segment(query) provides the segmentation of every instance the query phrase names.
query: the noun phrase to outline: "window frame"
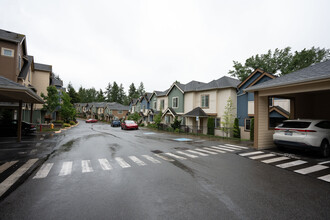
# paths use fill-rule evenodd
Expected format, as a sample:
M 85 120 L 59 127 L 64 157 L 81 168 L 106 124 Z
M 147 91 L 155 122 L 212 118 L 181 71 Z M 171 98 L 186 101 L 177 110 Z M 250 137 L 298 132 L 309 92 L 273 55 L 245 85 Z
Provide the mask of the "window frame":
M 7 57 L 14 57 L 14 52 L 16 52 L 12 49 L 3 47 L 1 49 L 1 55 Z M 7 50 L 11 52 L 11 55 L 6 55 L 5 52 Z
M 160 107 L 163 111 L 164 110 L 165 104 L 165 100 L 163 99 L 161 100 L 160 101 Z
M 177 97 L 172 97 L 172 108 L 179 108 L 179 97 L 175 96 Z M 177 99 L 176 106 L 174 106 L 174 100 Z
M 253 118 L 245 118 L 244 121 L 244 131 L 249 131 L 247 132 L 251 131 L 251 119 Z M 249 128 L 248 130 L 246 125 L 248 124 L 245 122 L 249 121 Z
M 221 127 L 221 117 L 217 117 L 217 119 L 216 117 L 214 121 L 215 127 L 215 129 L 220 129 Z M 219 123 L 218 124 L 220 125 L 217 126 L 217 122 L 219 119 Z
M 201 97 L 201 108 L 209 108 L 209 94 L 202 94 Z M 207 98 L 207 106 L 206 103 L 206 96 Z M 204 106 L 203 103 L 203 99 L 204 101 Z

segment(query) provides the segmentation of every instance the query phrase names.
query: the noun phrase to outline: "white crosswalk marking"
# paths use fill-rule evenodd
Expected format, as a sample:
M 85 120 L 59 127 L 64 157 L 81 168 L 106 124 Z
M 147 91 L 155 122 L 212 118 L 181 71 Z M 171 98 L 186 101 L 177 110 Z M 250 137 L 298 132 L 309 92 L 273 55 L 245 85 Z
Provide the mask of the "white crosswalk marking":
M 210 151 L 209 151 L 202 149 L 197 148 L 195 149 L 194 150 L 206 153 L 213 154 L 214 155 L 218 153 Z
M 11 162 L 7 162 L 0 166 L 0 174 L 16 163 L 19 161 L 9 161 Z
M 254 151 L 252 152 L 251 152 L 239 154 L 241 156 L 250 156 L 265 153 L 261 151 Z
M 172 153 L 165 153 L 165 154 L 174 158 L 176 158 L 182 160 L 186 160 L 186 158 L 176 155 Z
M 328 182 L 330 182 L 330 174 L 327 175 L 319 177 L 318 178 L 318 179 Z
M 142 155 L 142 157 L 143 157 L 152 162 L 153 163 L 157 163 L 155 164 L 159 163 L 157 164 L 162 163 L 160 161 L 148 155 Z
M 116 157 L 115 159 L 122 168 L 126 168 L 131 167 L 128 163 L 121 158 L 120 157 Z
M 260 159 L 269 157 L 276 156 L 274 154 L 265 154 L 261 155 L 249 157 L 251 159 L 255 159 L 253 160 Z
M 314 172 L 315 172 L 329 168 L 329 167 L 322 165 L 315 165 L 307 168 L 296 170 L 294 172 L 302 174 L 308 174 Z
M 238 148 L 244 149 L 248 149 L 248 147 L 246 147 L 235 145 L 229 144 L 225 144 L 225 145 Z
M 210 156 L 207 154 L 203 153 L 192 150 L 185 150 L 188 152 L 200 155 L 201 156 Z
M 203 147 L 203 149 L 211 151 L 214 151 L 220 153 L 227 153 L 225 151 L 213 148 L 207 147 Z
M 197 158 L 199 157 L 191 154 L 190 154 L 180 151 L 175 151 L 178 153 L 186 156 L 192 158 Z
M 18 180 L 21 176 L 35 164 L 38 160 L 39 159 L 30 159 L 22 166 L 12 174 L 0 184 L 0 197 Z
M 266 160 L 260 161 L 267 164 L 272 163 L 278 162 L 281 161 L 291 159 L 287 157 L 276 157 L 278 158 L 274 158 Z
M 166 161 L 173 162 L 174 160 L 164 156 L 160 154 L 154 154 L 155 156 L 160 158 Z
M 37 142 L 36 147 L 39 147 L 41 144 L 42 143 L 38 143 Z
M 212 146 L 212 148 L 220 149 L 221 150 L 230 152 L 234 152 L 235 150 L 227 148 L 227 147 L 222 146 L 220 147 Z M 219 146 L 220 146 L 220 145 L 219 144 Z
M 223 148 L 227 149 L 236 150 L 242 150 L 242 149 L 234 147 L 222 145 L 217 145 L 220 147 L 223 149 Z
M 43 137 L 39 139 L 41 140 L 41 141 L 45 139 Z
M 139 165 L 137 166 L 143 166 L 148 165 L 142 161 L 135 156 L 129 156 L 130 159 L 137 164 Z
M 300 165 L 307 163 L 306 161 L 299 160 L 295 160 L 297 161 L 294 161 L 282 164 L 276 165 L 278 167 L 283 168 L 287 168 Z
M 72 170 L 72 166 L 73 162 L 64 162 L 60 171 L 59 176 L 65 176 L 71 174 Z
M 45 163 L 47 164 L 43 164 L 39 170 L 33 178 L 34 179 L 38 179 L 47 177 L 47 176 L 49 173 L 53 165 L 53 163 Z
M 93 172 L 93 168 L 91 166 L 91 161 L 89 160 L 82 160 L 81 163 L 82 169 L 82 173 Z
M 98 159 L 99 162 L 102 169 L 105 170 L 111 170 L 112 168 L 112 167 L 107 159 L 103 158 L 105 159 Z

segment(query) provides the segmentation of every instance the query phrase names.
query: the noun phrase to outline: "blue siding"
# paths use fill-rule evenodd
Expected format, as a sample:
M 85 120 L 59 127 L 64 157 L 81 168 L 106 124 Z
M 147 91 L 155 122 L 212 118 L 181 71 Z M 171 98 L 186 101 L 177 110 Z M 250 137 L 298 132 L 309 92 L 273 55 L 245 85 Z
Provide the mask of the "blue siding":
M 275 111 L 273 111 L 269 114 L 270 118 L 281 118 L 286 119 L 284 116 Z

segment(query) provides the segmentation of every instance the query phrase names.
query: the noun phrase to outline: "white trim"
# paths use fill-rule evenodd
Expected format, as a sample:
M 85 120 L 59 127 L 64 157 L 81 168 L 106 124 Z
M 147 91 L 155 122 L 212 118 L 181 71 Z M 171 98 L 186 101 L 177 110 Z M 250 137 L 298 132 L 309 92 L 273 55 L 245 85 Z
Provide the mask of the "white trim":
M 175 108 L 179 108 L 179 98 L 177 95 L 176 97 L 172 97 L 172 108 L 174 109 Z M 174 107 L 173 102 L 174 98 L 177 98 L 177 105 L 178 106 Z
M 16 52 L 12 49 L 3 47 L 1 49 L 1 55 L 3 56 L 10 57 L 14 57 L 14 52 Z M 12 52 L 12 55 L 11 56 L 5 55 L 5 50 L 8 50 Z
M 175 85 L 184 95 L 184 91 L 179 88 L 180 87 L 175 84 L 177 83 L 174 83 L 170 88 L 166 94 L 167 97 L 168 95 Z
M 253 118 L 245 118 L 244 121 L 244 131 L 249 132 L 251 131 L 251 119 Z M 246 129 L 246 121 L 249 120 L 250 120 L 250 129 Z

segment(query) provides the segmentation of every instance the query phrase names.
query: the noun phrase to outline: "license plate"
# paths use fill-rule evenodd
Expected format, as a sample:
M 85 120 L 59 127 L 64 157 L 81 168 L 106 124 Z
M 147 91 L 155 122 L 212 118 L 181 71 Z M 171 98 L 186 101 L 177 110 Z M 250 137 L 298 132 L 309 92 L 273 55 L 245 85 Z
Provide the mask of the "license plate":
M 292 136 L 292 132 L 285 132 L 285 135 Z

